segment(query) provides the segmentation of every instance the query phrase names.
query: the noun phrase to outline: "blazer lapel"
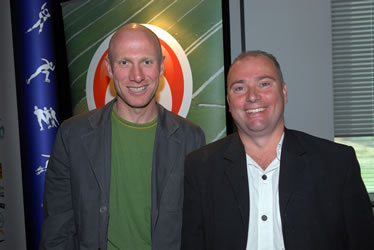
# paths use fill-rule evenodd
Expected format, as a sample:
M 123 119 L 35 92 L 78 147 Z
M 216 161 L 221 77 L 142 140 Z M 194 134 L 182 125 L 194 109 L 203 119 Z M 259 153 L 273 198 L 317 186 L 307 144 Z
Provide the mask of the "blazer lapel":
M 159 117 L 158 126 L 156 130 L 156 134 L 154 147 L 152 169 L 152 230 L 154 230 L 156 225 L 159 212 L 159 207 L 160 201 L 164 191 L 164 189 L 170 176 L 172 170 L 175 165 L 176 157 L 180 156 L 180 154 L 177 154 L 181 141 L 177 134 L 177 131 L 179 127 L 173 120 L 169 120 L 163 108 L 158 104 L 158 113 Z
M 82 140 L 86 150 L 90 165 L 93 171 L 102 193 L 103 202 L 109 202 L 110 177 L 111 163 L 111 114 L 114 101 L 112 103 L 104 107 L 102 111 L 95 114 L 91 117 L 89 119 L 92 129 L 90 132 L 82 136 Z
M 226 175 L 233 189 L 235 197 L 236 198 L 241 215 L 245 232 L 248 228 L 249 218 L 249 199 L 248 180 L 246 164 L 246 154 L 242 143 L 238 134 L 234 134 L 226 152 L 224 155 L 225 162 L 224 169 Z
M 279 190 L 280 207 L 281 217 L 285 218 L 284 217 L 286 213 L 288 205 L 292 197 L 297 190 L 301 190 L 304 181 L 303 180 L 305 165 L 305 161 L 304 157 L 305 151 L 303 147 L 299 142 L 296 136 L 289 130 L 285 129 L 285 137 L 283 142 L 282 149 L 280 165 Z

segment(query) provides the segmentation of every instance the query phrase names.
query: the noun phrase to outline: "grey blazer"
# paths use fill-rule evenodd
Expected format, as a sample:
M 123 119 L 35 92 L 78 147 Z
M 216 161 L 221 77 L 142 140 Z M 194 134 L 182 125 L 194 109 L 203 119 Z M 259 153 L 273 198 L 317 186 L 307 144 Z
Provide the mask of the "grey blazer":
M 109 212 L 109 198 L 111 166 L 111 117 L 114 101 L 101 108 L 72 118 L 62 123 L 58 131 L 46 174 L 43 207 L 44 219 L 40 249 L 64 249 L 68 250 L 81 249 L 106 249 Z M 182 217 L 184 162 L 185 155 L 205 144 L 205 137 L 203 131 L 198 127 L 158 105 L 158 122 L 156 133 L 152 167 L 152 201 L 151 222 L 152 250 L 180 249 L 180 240 Z

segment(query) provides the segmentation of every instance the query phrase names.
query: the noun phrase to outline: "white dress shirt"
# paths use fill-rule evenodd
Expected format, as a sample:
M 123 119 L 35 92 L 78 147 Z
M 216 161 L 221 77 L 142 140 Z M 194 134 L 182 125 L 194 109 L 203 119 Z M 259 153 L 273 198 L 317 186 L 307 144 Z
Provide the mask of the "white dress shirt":
M 284 134 L 283 134 L 276 150 L 276 157 L 264 171 L 248 154 L 246 155 L 249 190 L 250 207 L 249 210 L 249 223 L 247 245 L 246 250 L 284 250 L 284 245 L 280 213 L 279 198 L 279 180 L 280 166 L 281 150 Z

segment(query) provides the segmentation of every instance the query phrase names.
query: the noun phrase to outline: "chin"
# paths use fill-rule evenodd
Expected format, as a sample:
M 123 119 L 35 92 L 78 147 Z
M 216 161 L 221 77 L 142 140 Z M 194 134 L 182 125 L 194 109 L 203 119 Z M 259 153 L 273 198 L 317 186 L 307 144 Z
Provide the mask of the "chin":
M 150 101 L 134 102 L 129 102 L 126 104 L 132 108 L 136 108 L 138 109 L 142 108 L 145 108 L 151 104 L 152 102 L 152 100 L 148 100 Z

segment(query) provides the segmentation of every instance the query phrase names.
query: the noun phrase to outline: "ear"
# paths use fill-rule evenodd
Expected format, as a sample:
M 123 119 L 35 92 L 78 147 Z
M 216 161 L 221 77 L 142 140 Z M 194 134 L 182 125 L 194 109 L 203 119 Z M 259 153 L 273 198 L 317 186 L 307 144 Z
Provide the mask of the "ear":
M 229 96 L 227 93 L 226 98 L 229 110 L 229 112 L 231 112 L 230 109 L 230 101 Z
M 288 103 L 287 90 L 287 86 L 285 82 L 282 84 L 282 90 L 284 98 L 284 102 L 285 104 Z
M 107 69 L 108 75 L 110 78 L 111 79 L 113 79 L 113 75 L 111 63 L 109 58 L 108 55 L 107 55 L 104 60 L 105 64 Z
M 160 64 L 160 72 L 159 77 L 162 77 L 164 74 L 164 68 L 165 60 L 165 56 L 162 56 Z

